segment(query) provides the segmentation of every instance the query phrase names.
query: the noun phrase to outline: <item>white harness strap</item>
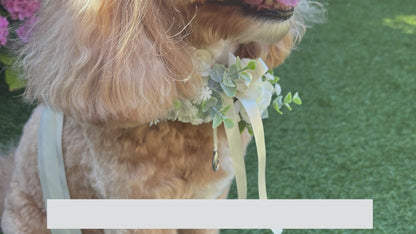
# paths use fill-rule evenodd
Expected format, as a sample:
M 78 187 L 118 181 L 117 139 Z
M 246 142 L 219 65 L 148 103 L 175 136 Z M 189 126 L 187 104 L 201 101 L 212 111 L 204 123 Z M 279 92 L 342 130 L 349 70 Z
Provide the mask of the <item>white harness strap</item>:
M 40 124 L 38 140 L 38 160 L 39 174 L 45 205 L 46 208 L 47 204 L 47 199 L 70 199 L 70 194 L 68 188 L 65 172 L 62 149 L 62 134 L 64 117 L 62 112 L 56 112 L 47 106 L 43 106 L 43 111 Z M 81 230 L 51 230 L 51 234 L 81 234 Z

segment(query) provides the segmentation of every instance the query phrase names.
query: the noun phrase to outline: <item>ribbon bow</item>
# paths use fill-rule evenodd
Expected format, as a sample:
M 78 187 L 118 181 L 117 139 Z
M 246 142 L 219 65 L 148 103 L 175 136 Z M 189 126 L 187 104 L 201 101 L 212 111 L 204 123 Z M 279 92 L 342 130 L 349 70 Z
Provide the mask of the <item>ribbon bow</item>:
M 255 60 L 256 64 L 256 69 L 247 71 L 251 76 L 251 81 L 246 83 L 247 89 L 242 92 L 237 93 L 236 98 L 241 104 L 248 116 L 248 120 L 252 127 L 256 144 L 258 159 L 258 176 L 259 198 L 262 199 L 267 199 L 265 171 L 266 167 L 266 154 L 264 132 L 261 114 L 259 107 L 256 101 L 255 83 L 268 71 L 268 68 L 260 57 L 259 59 Z M 247 199 L 247 183 L 245 166 L 240 133 L 237 125 L 235 125 L 231 128 L 225 128 L 227 138 L 230 148 L 231 155 L 235 174 L 238 193 L 238 199 Z M 231 105 L 231 108 L 227 115 L 234 123 L 238 123 L 240 119 L 238 115 L 237 109 L 240 109 L 239 104 L 235 107 L 233 98 L 223 95 L 225 105 Z M 230 53 L 229 60 L 229 64 L 234 64 L 236 61 L 236 57 Z M 252 60 L 244 60 L 240 61 L 244 64 Z

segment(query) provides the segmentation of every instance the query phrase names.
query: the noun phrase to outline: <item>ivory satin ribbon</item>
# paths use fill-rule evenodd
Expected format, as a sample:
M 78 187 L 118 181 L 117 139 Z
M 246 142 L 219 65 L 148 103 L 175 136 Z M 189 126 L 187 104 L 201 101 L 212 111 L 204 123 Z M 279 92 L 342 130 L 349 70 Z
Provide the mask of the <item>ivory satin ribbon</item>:
M 264 134 L 264 130 L 260 110 L 254 98 L 257 98 L 242 94 L 237 94 L 236 98 L 240 101 L 248 116 L 253 130 L 257 150 L 258 160 L 258 183 L 259 199 L 267 199 L 266 180 L 265 174 L 266 164 L 266 154 Z M 227 115 L 235 124 L 233 128 L 229 129 L 225 127 L 227 137 L 229 145 L 234 168 L 239 199 L 246 199 L 247 195 L 247 186 L 246 173 L 244 161 L 244 157 L 242 149 L 241 138 L 237 124 L 240 120 L 233 104 L 234 102 L 233 98 L 224 95 L 224 105 L 231 105 L 231 108 Z M 256 70 L 247 70 L 252 76 L 252 81 L 248 86 L 259 79 L 267 72 L 268 68 L 265 64 L 262 59 L 256 59 Z M 236 57 L 230 53 L 229 60 L 229 64 L 234 64 L 236 61 Z
M 240 101 L 248 116 L 253 130 L 256 146 L 258 158 L 258 185 L 259 199 L 267 199 L 266 178 L 266 153 L 264 131 L 262 119 L 260 111 L 256 101 L 249 97 L 242 94 L 235 97 Z M 226 106 L 232 104 L 230 110 L 227 114 L 228 118 L 232 119 L 235 124 L 233 128 L 229 129 L 225 127 L 227 137 L 229 145 L 234 168 L 239 199 L 247 199 L 247 186 L 246 173 L 244 161 L 244 156 L 242 150 L 241 138 L 238 127 L 239 118 L 233 104 L 233 98 L 229 97 L 224 97 L 224 102 Z M 252 82 L 262 78 L 262 76 L 266 73 L 268 69 L 264 62 L 260 59 L 257 59 L 256 68 L 254 71 L 247 71 L 252 75 L 253 79 Z M 280 234 L 284 230 L 280 229 L 272 229 L 271 231 L 275 234 Z M 229 58 L 229 64 L 235 63 L 235 56 L 231 55 Z

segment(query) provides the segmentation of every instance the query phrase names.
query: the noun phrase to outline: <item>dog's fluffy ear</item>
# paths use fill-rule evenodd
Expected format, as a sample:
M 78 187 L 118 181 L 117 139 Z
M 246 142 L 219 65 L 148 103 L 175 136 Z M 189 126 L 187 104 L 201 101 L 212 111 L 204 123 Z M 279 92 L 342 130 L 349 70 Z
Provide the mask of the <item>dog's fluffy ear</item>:
M 21 50 L 23 67 L 28 80 L 26 95 L 27 98 L 45 103 L 79 120 L 94 123 L 116 123 L 143 124 L 163 117 L 176 99 L 192 95 L 198 85 L 199 79 L 194 73 L 190 54 L 182 37 L 186 32 L 185 23 L 180 18 L 165 9 L 174 9 L 166 5 L 171 1 L 153 0 L 45 0 L 39 15 L 39 19 L 34 28 L 31 41 Z
M 284 61 L 290 54 L 293 48 L 295 43 L 291 34 L 287 34 L 282 40 L 275 44 L 271 45 L 264 58 L 266 63 L 269 68 L 274 68 L 282 64 Z
M 240 45 L 236 52 L 237 55 L 244 58 L 251 58 L 253 59 L 261 57 L 269 68 L 272 69 L 282 64 L 289 55 L 295 43 L 292 38 L 291 34 L 288 34 L 280 41 L 269 46 L 265 46 L 258 43 L 254 42 L 249 43 Z

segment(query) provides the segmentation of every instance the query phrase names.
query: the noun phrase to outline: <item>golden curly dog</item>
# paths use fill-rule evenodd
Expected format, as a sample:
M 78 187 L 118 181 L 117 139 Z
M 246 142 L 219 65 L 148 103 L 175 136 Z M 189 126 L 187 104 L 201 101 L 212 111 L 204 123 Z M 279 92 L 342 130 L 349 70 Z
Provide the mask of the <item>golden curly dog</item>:
M 234 176 L 227 143 L 223 129 L 219 130 L 219 153 L 221 157 L 220 171 L 214 172 L 211 165 L 213 144 L 211 124 L 193 125 L 172 121 L 161 121 L 158 125 L 148 126 L 153 120 L 163 120 L 177 98 L 187 99 L 194 96 L 201 88 L 201 78 L 195 68 L 194 49 L 209 50 L 218 63 L 223 63 L 230 52 L 241 57 L 262 58 L 270 68 L 281 64 L 305 31 L 305 22 L 313 18 L 321 7 L 307 0 L 45 0 L 39 14 L 39 19 L 34 28 L 31 40 L 22 50 L 22 65 L 28 80 L 26 94 L 26 99 L 40 103 L 25 126 L 23 135 L 14 155 L 14 169 L 11 182 L 7 179 L 11 172 L 5 162 L 1 162 L 1 185 L 8 188 L 1 221 L 4 234 L 29 233 L 47 233 L 45 208 L 38 174 L 37 157 L 38 127 L 43 104 L 64 112 L 63 149 L 65 168 L 71 198 L 78 199 L 225 199 Z M 83 233 L 219 233 L 217 230 L 84 230 Z M 242 135 L 244 148 L 248 144 L 250 137 L 245 131 Z M 5 193 L 3 188 L 0 194 L 1 202 Z

